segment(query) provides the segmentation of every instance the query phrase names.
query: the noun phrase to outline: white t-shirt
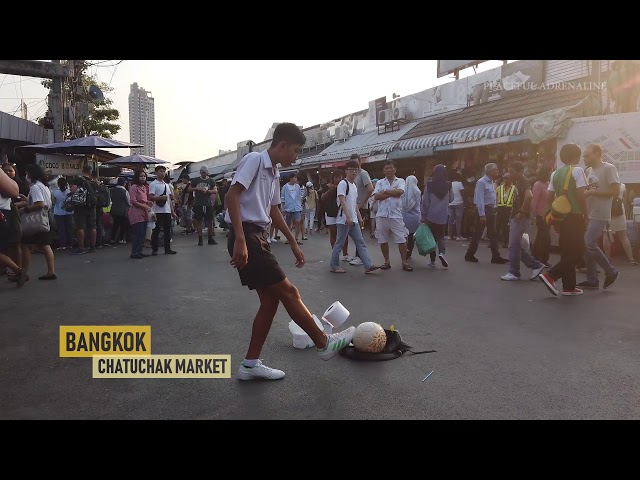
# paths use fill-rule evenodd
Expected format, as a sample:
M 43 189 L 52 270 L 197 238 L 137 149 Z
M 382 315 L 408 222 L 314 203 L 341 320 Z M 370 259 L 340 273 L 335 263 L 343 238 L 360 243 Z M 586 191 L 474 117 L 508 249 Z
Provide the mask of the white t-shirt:
M 588 184 L 588 190 L 594 190 L 598 192 L 603 192 L 608 190 L 612 184 L 620 183 L 619 176 L 616 167 L 612 164 L 604 161 L 599 167 L 595 169 L 591 167 L 587 168 L 585 172 Z M 611 212 L 613 197 L 601 197 L 589 196 L 586 200 L 588 209 L 589 219 L 604 221 L 611 221 Z
M 448 205 L 453 206 L 464 204 L 463 203 L 463 198 L 461 192 L 464 188 L 462 182 L 458 181 L 453 181 L 452 184 L 451 189 L 453 193 L 453 201 Z
M 338 207 L 341 207 L 340 196 L 341 195 L 345 197 L 345 202 L 348 209 L 351 220 L 355 223 L 358 223 L 358 219 L 356 210 L 357 206 L 357 192 L 358 194 L 357 186 L 353 183 L 349 182 L 349 191 L 347 195 L 347 184 L 348 180 L 344 179 L 338 184 L 337 191 L 337 201 Z M 345 225 L 347 220 L 346 213 L 339 208 L 339 214 L 336 218 L 336 224 Z
M 280 172 L 274 167 L 267 150 L 260 152 L 252 152 L 245 155 L 239 164 L 230 186 L 239 183 L 246 188 L 240 195 L 240 213 L 241 221 L 255 224 L 266 229 L 271 222 L 270 212 L 271 206 L 280 205 L 279 184 Z M 225 222 L 231 224 L 228 208 L 225 214 Z
M 11 198 L 7 198 L 3 196 L 0 193 L 0 210 L 11 210 Z
M 575 166 L 572 171 L 572 175 L 574 179 L 576 184 L 576 188 L 586 187 L 587 183 L 584 171 L 581 167 Z M 548 191 L 555 192 L 555 189 L 553 181 L 555 171 L 551 174 L 550 181 L 548 187 Z
M 149 184 L 149 194 L 157 197 L 166 194 L 168 198 L 171 193 L 171 186 L 166 183 L 155 180 Z M 171 213 L 171 201 L 169 197 L 163 207 L 157 205 L 155 201 L 153 202 L 152 211 L 157 214 L 160 213 Z
M 50 209 L 52 205 L 52 197 L 49 188 L 39 181 L 37 181 L 30 186 L 29 194 L 28 196 L 29 204 L 31 205 L 37 202 L 41 201 Z

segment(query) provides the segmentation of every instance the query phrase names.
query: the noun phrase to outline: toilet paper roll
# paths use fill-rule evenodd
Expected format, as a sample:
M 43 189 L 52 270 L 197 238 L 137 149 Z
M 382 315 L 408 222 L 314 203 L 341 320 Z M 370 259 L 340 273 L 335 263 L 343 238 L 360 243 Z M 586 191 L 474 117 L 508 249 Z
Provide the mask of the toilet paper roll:
M 350 313 L 339 301 L 335 301 L 324 313 L 322 318 L 330 324 L 335 328 L 336 328 L 342 324 L 348 319 Z

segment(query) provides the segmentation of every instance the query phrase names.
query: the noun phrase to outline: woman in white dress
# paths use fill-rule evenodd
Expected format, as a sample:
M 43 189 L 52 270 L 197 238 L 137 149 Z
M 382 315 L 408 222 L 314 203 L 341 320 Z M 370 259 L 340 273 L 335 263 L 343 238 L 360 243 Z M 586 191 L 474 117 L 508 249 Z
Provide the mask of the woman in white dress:
M 628 260 L 631 265 L 637 265 L 638 263 L 634 260 L 631 245 L 627 233 L 627 223 L 625 211 L 626 197 L 626 187 L 624 183 L 621 183 L 619 197 L 621 201 L 621 205 L 622 213 L 618 215 L 613 215 L 609 224 L 609 230 L 605 230 L 603 236 L 603 241 L 604 251 L 607 258 L 611 259 L 611 244 L 617 239 L 621 245 Z

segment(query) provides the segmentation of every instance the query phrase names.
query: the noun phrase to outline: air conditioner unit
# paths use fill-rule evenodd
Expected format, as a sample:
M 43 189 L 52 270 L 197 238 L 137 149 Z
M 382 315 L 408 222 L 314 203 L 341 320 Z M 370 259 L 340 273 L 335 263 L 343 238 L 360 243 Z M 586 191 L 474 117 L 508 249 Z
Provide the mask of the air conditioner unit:
M 341 127 L 336 127 L 335 134 L 335 140 L 346 140 L 348 137 L 348 130 L 346 126 L 339 126 Z
M 324 130 L 317 133 L 317 143 L 320 144 L 325 144 L 330 142 L 330 137 L 329 132 L 328 130 Z
M 392 113 L 392 118 L 394 121 L 407 119 L 407 108 L 404 106 L 399 106 L 401 107 L 397 107 L 393 108 Z
M 388 123 L 392 121 L 392 110 L 390 109 L 387 109 L 379 111 L 378 116 L 378 124 L 381 125 Z

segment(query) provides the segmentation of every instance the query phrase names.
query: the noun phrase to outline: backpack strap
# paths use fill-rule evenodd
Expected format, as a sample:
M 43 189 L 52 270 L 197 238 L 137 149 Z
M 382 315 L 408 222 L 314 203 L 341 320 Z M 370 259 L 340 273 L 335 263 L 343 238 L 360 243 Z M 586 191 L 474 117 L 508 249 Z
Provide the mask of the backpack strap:
M 569 170 L 565 179 L 563 190 L 563 195 L 566 195 L 568 192 L 570 181 L 572 177 L 572 172 L 574 168 L 574 166 L 570 166 Z

